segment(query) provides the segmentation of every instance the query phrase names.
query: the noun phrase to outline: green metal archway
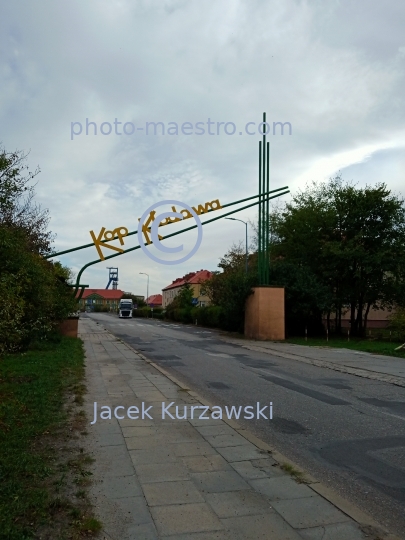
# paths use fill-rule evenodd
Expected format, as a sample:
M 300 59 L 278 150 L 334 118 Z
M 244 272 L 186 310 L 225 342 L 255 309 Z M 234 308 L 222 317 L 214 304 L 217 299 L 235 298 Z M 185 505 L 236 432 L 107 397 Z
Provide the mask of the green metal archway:
M 266 114 L 263 112 L 263 140 L 259 142 L 259 194 L 226 204 L 221 206 L 221 209 L 229 207 L 258 198 L 258 200 L 245 206 L 226 213 L 220 216 L 209 219 L 202 223 L 203 226 L 241 211 L 259 204 L 258 251 L 258 276 L 260 285 L 269 285 L 269 201 L 273 199 L 289 193 L 288 186 L 269 191 L 269 180 L 270 172 L 269 167 L 270 145 L 266 140 Z M 137 246 L 127 249 L 109 256 L 92 261 L 82 267 L 77 276 L 76 282 L 73 286 L 75 297 L 80 288 L 80 293 L 77 299 L 80 300 L 87 285 L 80 284 L 80 280 L 85 269 L 104 260 L 108 260 L 139 249 L 142 246 L 138 245 Z M 81 246 L 47 255 L 47 259 L 95 246 L 96 244 L 93 242 Z M 197 224 L 162 237 L 161 239 L 169 238 L 196 228 Z M 125 237 L 137 234 L 138 230 L 126 233 Z M 100 243 L 106 243 L 118 238 L 113 237 L 107 240 L 101 240 Z M 110 249 L 117 249 L 113 247 Z

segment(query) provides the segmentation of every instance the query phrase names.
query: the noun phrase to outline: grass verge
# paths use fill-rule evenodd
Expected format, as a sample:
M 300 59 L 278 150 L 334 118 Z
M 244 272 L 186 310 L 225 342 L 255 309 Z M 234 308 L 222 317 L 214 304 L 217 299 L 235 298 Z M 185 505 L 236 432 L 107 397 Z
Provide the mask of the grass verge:
M 345 338 L 333 338 L 326 342 L 326 338 L 308 338 L 307 342 L 304 338 L 298 337 L 296 338 L 290 338 L 285 341 L 288 343 L 310 346 L 338 348 L 343 348 L 377 354 L 392 356 L 403 358 L 405 358 L 405 350 L 395 351 L 395 348 L 402 344 L 399 342 L 393 342 L 350 338 L 350 342 Z
M 80 438 L 85 432 L 85 412 L 79 408 L 83 402 L 84 353 L 81 340 L 63 337 L 60 342 L 44 344 L 40 349 L 3 357 L 0 361 L 0 540 L 61 539 L 72 539 L 91 535 L 99 531 L 102 525 L 93 517 L 85 490 L 78 488 L 87 485 L 89 473 L 88 468 L 89 458 L 80 446 Z

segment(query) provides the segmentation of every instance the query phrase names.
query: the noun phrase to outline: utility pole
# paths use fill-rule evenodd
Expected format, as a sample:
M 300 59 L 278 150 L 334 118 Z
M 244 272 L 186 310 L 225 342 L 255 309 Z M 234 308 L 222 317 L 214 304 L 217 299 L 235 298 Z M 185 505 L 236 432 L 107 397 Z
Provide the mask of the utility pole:
M 141 274 L 148 276 L 147 277 L 147 292 L 146 301 L 148 307 L 149 290 L 149 274 L 142 272 L 138 273 Z

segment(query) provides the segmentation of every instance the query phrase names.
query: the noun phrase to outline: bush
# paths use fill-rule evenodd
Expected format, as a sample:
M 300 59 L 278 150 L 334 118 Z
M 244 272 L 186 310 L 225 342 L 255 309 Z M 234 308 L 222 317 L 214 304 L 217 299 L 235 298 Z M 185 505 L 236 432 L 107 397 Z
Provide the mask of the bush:
M 77 303 L 72 293 L 72 289 L 68 287 L 66 282 L 69 277 L 69 271 L 57 263 L 51 263 L 30 249 L 29 240 L 23 230 L 3 225 L 0 229 L 0 354 L 26 348 L 32 341 L 42 341 L 52 335 L 59 323 L 71 313 L 77 310 Z
M 405 341 L 405 308 L 397 308 L 397 310 L 389 317 L 390 321 L 388 328 L 394 332 L 395 337 L 401 341 Z
M 99 304 L 95 304 L 94 307 L 94 312 L 110 312 L 110 306 L 106 305 Z
M 228 270 L 221 273 L 215 272 L 211 278 L 204 283 L 204 285 L 213 304 L 210 308 L 216 307 L 217 311 L 209 312 L 208 316 L 210 320 L 215 321 L 218 327 L 228 331 L 234 331 L 243 333 L 244 329 L 245 307 L 247 297 L 251 294 L 252 288 L 256 283 L 257 278 L 256 273 L 250 272 L 247 276 L 244 269 L 237 269 L 234 271 Z
M 153 312 L 152 314 L 152 309 L 146 306 L 139 308 L 133 310 L 133 317 L 154 318 L 159 319 L 163 319 L 164 317 L 163 311 L 165 311 L 161 308 L 153 308 Z
M 193 322 L 193 321 L 191 313 L 191 309 L 187 308 L 175 308 L 165 313 L 166 317 L 171 319 L 177 322 L 180 322 L 184 324 L 188 324 Z
M 204 326 L 211 327 L 219 327 L 221 323 L 223 316 L 223 309 L 219 306 L 206 306 L 204 307 L 196 307 L 191 310 L 191 314 L 192 322 L 195 322 L 197 319 L 197 324 Z

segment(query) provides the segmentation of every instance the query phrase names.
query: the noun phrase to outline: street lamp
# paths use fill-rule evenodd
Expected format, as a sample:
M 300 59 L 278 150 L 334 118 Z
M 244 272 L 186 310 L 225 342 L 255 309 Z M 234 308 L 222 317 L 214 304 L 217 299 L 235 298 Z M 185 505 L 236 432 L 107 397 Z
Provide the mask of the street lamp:
M 239 221 L 245 224 L 246 230 L 245 252 L 245 267 L 246 275 L 248 272 L 248 230 L 248 226 L 247 222 L 244 221 L 236 218 L 224 218 L 230 220 Z
M 147 294 L 146 301 L 148 307 L 149 290 L 149 274 L 141 272 L 139 274 L 147 275 Z

